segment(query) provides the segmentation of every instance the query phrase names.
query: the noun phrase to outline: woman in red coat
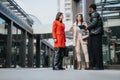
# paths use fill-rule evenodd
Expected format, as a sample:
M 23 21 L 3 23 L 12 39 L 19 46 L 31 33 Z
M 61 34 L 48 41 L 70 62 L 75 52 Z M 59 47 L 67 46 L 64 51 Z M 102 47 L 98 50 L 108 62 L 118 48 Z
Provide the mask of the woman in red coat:
M 56 16 L 56 18 L 54 22 L 53 21 L 52 32 L 52 36 L 54 41 L 54 45 L 55 53 L 53 57 L 53 70 L 64 70 L 63 66 L 62 68 L 62 63 L 64 55 L 65 45 L 66 40 L 65 35 L 65 24 L 62 22 L 63 18 L 63 13 L 59 12 L 58 12 Z

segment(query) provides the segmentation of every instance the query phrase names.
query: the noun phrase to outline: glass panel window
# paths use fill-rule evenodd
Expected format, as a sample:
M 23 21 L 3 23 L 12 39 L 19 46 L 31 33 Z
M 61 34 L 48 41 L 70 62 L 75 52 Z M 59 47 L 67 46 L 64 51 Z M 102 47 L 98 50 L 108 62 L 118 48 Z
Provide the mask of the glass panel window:
M 12 67 L 16 67 L 16 65 L 19 65 L 20 59 L 20 55 L 19 57 L 20 53 L 20 49 L 21 35 L 21 29 L 20 29 L 15 25 L 13 25 L 12 30 Z
M 6 57 L 6 53 L 7 39 L 7 26 L 6 28 L 7 23 L 4 19 L 0 18 L 0 67 L 4 67 L 5 65 Z
M 97 6 L 97 11 L 100 12 L 103 17 L 104 26 L 104 30 L 103 43 L 103 54 L 104 64 L 106 64 L 107 66 L 107 64 L 111 65 L 115 64 L 120 65 L 120 48 L 119 50 L 120 46 L 120 14 L 119 14 L 120 12 L 119 7 L 120 9 L 120 4 L 118 0 L 95 0 L 96 3 L 98 7 Z M 101 4 L 101 3 L 97 1 L 105 2 Z

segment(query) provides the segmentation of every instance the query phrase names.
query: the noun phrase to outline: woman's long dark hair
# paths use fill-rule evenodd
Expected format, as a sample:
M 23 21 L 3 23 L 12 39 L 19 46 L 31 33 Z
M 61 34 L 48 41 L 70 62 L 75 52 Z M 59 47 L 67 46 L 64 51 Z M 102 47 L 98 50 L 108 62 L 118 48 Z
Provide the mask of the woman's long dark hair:
M 79 13 L 78 15 L 77 13 L 76 18 L 76 25 L 78 25 L 78 19 L 77 18 L 79 14 L 81 17 L 81 20 L 80 21 L 82 26 L 83 20 L 83 15 Z
M 63 15 L 63 13 L 62 12 L 58 12 L 56 16 L 55 20 L 59 20 L 61 15 Z M 60 22 L 62 23 L 62 19 Z

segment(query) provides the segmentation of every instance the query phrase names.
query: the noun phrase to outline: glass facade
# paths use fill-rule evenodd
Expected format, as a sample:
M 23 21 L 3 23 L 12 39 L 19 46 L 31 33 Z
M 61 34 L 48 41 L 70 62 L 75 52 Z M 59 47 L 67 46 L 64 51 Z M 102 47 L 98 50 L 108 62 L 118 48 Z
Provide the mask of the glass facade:
M 43 67 L 51 67 L 52 65 L 52 57 L 54 52 L 52 48 L 48 45 L 44 44 L 46 43 L 41 42 L 41 46 L 40 57 L 40 64 L 41 62 L 40 66 Z
M 0 3 L 0 67 L 4 67 L 8 68 L 13 67 L 40 67 L 40 66 L 44 67 L 48 67 L 52 65 L 52 59 L 53 47 L 47 42 L 41 42 L 42 39 L 49 37 L 52 37 L 47 34 L 41 36 L 41 34 L 33 34 L 33 21 L 29 15 L 13 0 L 14 1 L 4 0 Z M 44 38 L 41 37 L 44 36 Z M 33 41 L 36 40 L 36 42 Z M 13 11 L 15 10 L 16 12 Z M 12 5 L 12 9 L 11 7 Z M 36 48 L 35 46 L 36 44 Z M 42 44 L 43 43 L 45 44 Z
M 31 28 L 32 24 L 32 19 L 28 16 L 26 12 L 24 12 L 21 8 L 15 1 L 3 0 L 4 1 L 0 2 L 0 67 L 5 67 L 7 68 L 19 66 L 22 67 L 33 67 L 33 57 L 32 59 L 33 55 L 33 29 Z M 13 8 L 9 8 L 12 6 L 13 6 Z M 16 10 L 16 12 L 12 11 L 15 10 Z M 16 14 L 20 14 L 19 16 Z M 23 20 L 23 18 L 25 19 L 27 20 Z M 28 42 L 25 41 L 28 40 Z M 28 44 L 28 45 L 26 44 L 27 42 Z M 24 17 L 19 17 L 22 16 Z M 29 24 L 28 22 L 29 20 Z
M 19 27 L 15 24 L 13 24 L 12 29 L 12 46 L 11 50 L 12 48 L 11 52 L 10 57 L 11 55 L 11 66 L 9 67 L 16 67 L 16 65 L 19 65 L 20 67 L 20 55 L 19 57 L 20 53 L 20 49 L 21 39 L 21 34 L 22 30 L 18 28 Z M 6 67 L 7 63 L 6 65 L 6 61 L 7 57 L 6 58 L 7 54 L 7 49 L 8 51 L 7 47 L 8 48 L 7 46 L 8 34 L 8 27 L 10 27 L 10 26 L 6 20 L 2 18 L 0 18 L 0 67 Z
M 120 29 L 120 1 L 118 0 L 95 0 L 95 2 L 97 5 L 97 10 L 101 15 L 103 18 L 104 25 L 104 29 L 105 33 L 104 31 L 103 42 L 103 48 L 104 64 L 107 65 L 120 65 L 120 31 L 119 33 Z
M 17 28 L 17 26 L 15 25 L 13 25 L 12 30 L 12 54 L 11 54 L 12 56 L 11 60 L 12 58 L 12 63 L 13 67 L 16 67 L 16 65 L 19 65 L 20 59 L 19 61 L 20 49 L 21 35 L 21 29 Z
M 6 21 L 0 17 L 0 67 L 4 67 L 5 66 L 6 58 L 6 50 L 7 46 L 6 48 L 7 44 L 7 29 L 6 25 L 7 25 Z
M 32 58 L 31 60 L 28 60 L 28 58 L 30 59 L 31 55 L 32 57 L 32 52 L 29 52 L 31 49 L 32 48 L 30 44 L 32 44 L 32 38 L 29 39 L 28 37 L 32 37 L 28 35 L 30 34 L 28 33 L 24 30 L 19 27 L 21 26 L 16 25 L 18 24 L 12 23 L 10 25 L 10 19 L 8 22 L 8 19 L 0 17 L 0 67 L 14 67 L 19 66 L 24 67 L 28 67 L 28 63 L 31 63 L 32 65 L 32 60 L 31 62 Z M 10 44 L 12 44 L 10 48 L 9 47 Z M 29 56 L 27 55 L 30 54 Z M 11 28 L 11 32 L 10 30 Z M 10 41 L 11 39 L 11 43 Z M 12 37 L 9 37 L 10 36 Z M 9 50 L 11 51 L 8 51 Z

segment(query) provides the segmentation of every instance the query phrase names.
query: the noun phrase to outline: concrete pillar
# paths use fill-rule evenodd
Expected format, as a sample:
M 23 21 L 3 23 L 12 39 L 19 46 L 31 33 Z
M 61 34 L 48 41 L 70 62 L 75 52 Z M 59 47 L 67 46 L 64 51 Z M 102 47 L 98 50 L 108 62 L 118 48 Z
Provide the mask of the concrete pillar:
M 48 65 L 50 68 L 51 64 L 51 60 L 50 62 L 51 58 L 51 50 L 52 49 L 48 48 L 48 52 L 49 50 L 48 54 L 49 58 L 48 59 Z
M 26 55 L 26 44 L 27 32 L 26 31 L 22 31 L 21 34 L 21 38 L 20 51 L 20 65 L 21 67 L 25 67 L 26 65 L 26 59 L 25 61 Z
M 40 65 L 40 35 L 37 35 L 36 40 L 36 67 L 38 67 L 39 69 Z
M 46 56 L 47 60 L 47 67 L 50 67 L 50 47 L 47 46 L 46 49 L 47 47 L 47 52 Z
M 73 16 L 73 21 L 75 21 L 75 15 L 78 13 L 82 13 L 84 18 L 84 20 L 88 22 L 89 21 L 88 10 L 90 4 L 94 3 L 94 0 L 81 0 L 75 1 L 77 0 L 72 0 L 72 4 Z
M 82 0 L 82 11 L 84 19 L 86 22 L 89 22 L 89 14 L 88 16 L 89 12 L 88 13 L 89 5 L 95 2 L 94 1 L 94 0 Z
M 49 56 L 47 55 L 49 54 L 48 47 L 47 45 L 43 45 L 45 46 L 45 53 L 43 55 L 44 60 L 43 67 L 48 67 L 48 60 Z
M 33 35 L 29 35 L 28 38 L 29 39 L 28 42 L 28 67 L 33 67 L 33 56 L 34 58 L 33 51 Z
M 80 0 L 76 2 L 77 1 L 72 0 L 72 4 L 73 16 L 73 24 L 75 21 L 75 15 L 78 13 L 80 13 L 81 7 L 80 8 L 80 3 L 81 1 Z
M 7 25 L 4 25 L 8 28 L 7 41 L 7 45 L 6 56 L 6 60 L 5 67 L 9 68 L 10 66 L 11 68 L 11 61 L 12 47 L 12 30 L 13 22 L 11 20 L 10 23 L 9 21 Z

